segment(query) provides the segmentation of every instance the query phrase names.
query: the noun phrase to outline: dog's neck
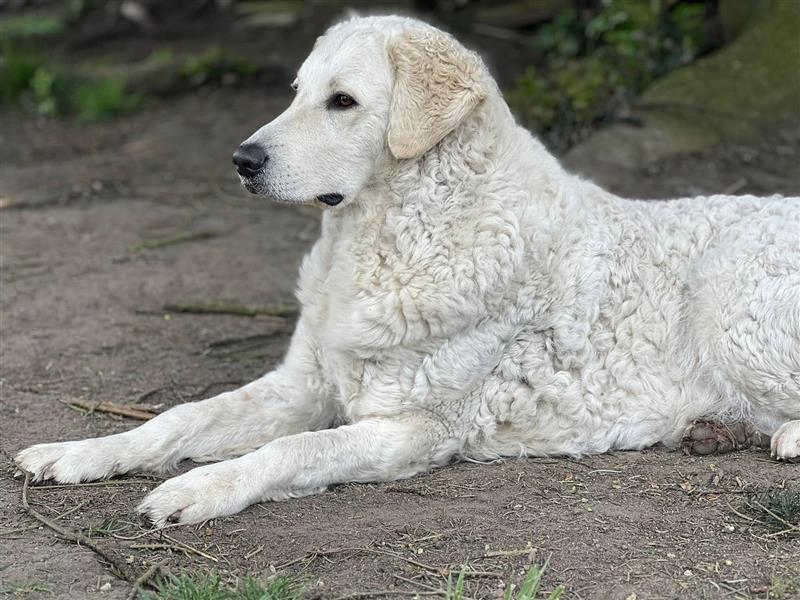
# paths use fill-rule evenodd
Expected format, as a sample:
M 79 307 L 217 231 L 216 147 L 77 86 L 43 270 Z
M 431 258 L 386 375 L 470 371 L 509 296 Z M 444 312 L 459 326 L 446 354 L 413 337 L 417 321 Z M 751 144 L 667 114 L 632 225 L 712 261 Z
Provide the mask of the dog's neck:
M 429 218 L 449 220 L 455 217 L 459 211 L 484 201 L 483 183 L 500 169 L 511 174 L 510 181 L 528 182 L 527 189 L 554 189 L 572 179 L 562 168 L 556 158 L 526 130 L 518 125 L 493 81 L 491 93 L 457 128 L 442 139 L 439 143 L 417 159 L 399 161 L 386 154 L 379 164 L 374 175 L 350 205 L 325 212 L 325 220 L 337 221 L 376 222 L 389 212 L 409 209 L 413 206 L 421 209 Z
M 324 212 L 320 243 L 332 257 L 340 241 L 350 240 L 347 251 L 361 256 L 358 260 L 368 261 L 378 253 L 391 254 L 402 263 L 417 260 L 429 245 L 449 247 L 453 232 L 475 229 L 491 215 L 507 210 L 525 223 L 526 236 L 537 240 L 543 248 L 550 245 L 550 237 L 559 233 L 548 230 L 550 222 L 569 222 L 562 213 L 577 213 L 571 203 L 580 196 L 581 180 L 568 174 L 542 144 L 516 122 L 498 89 L 484 100 L 458 128 L 418 159 L 398 161 L 387 157 L 372 179 L 351 203 Z M 496 181 L 504 181 L 503 188 L 497 188 Z M 351 248 L 353 240 L 360 240 L 355 248 Z

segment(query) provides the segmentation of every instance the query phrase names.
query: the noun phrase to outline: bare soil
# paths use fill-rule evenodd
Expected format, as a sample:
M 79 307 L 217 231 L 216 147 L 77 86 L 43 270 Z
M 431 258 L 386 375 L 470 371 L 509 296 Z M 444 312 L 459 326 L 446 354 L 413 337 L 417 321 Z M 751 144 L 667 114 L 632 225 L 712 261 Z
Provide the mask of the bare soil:
M 294 323 L 291 318 L 176 313 L 163 309 L 168 304 L 220 301 L 257 307 L 291 302 L 298 263 L 317 235 L 319 220 L 316 212 L 271 204 L 241 191 L 228 157 L 238 143 L 288 103 L 286 88 L 273 91 L 202 91 L 112 123 L 93 125 L 47 121 L 16 113 L 0 114 L 0 203 L 2 358 L 0 381 L 0 590 L 27 598 L 125 598 L 131 588 L 86 548 L 61 539 L 22 510 L 20 481 L 13 479 L 12 455 L 32 443 L 110 434 L 137 426 L 137 421 L 70 409 L 69 400 L 149 404 L 163 410 L 181 402 L 203 398 L 254 379 L 281 359 Z M 753 521 L 742 505 L 750 491 L 768 487 L 800 487 L 800 466 L 772 462 L 766 451 L 753 449 L 720 456 L 688 457 L 675 450 L 656 448 L 642 452 L 610 454 L 581 460 L 510 460 L 491 465 L 457 464 L 400 483 L 339 486 L 317 497 L 254 506 L 235 516 L 192 527 L 150 533 L 135 515 L 135 505 L 159 480 L 141 475 L 116 479 L 99 486 L 35 486 L 28 492 L 32 506 L 50 519 L 76 508 L 58 521 L 64 527 L 85 532 L 136 573 L 165 558 L 168 571 L 216 569 L 226 577 L 283 572 L 306 578 L 318 598 L 332 599 L 357 592 L 391 590 L 388 597 L 442 588 L 447 573 L 467 563 L 484 575 L 468 580 L 471 598 L 499 598 L 501 581 L 518 581 L 529 563 L 551 558 L 544 588 L 565 584 L 570 598 L 767 598 L 770 590 L 800 588 L 800 537 L 774 533 Z M 611 171 L 595 164 L 570 165 L 623 194 L 652 197 L 719 192 L 800 194 L 798 132 L 766 133 L 763 143 L 715 149 L 702 155 L 678 157 L 643 172 Z

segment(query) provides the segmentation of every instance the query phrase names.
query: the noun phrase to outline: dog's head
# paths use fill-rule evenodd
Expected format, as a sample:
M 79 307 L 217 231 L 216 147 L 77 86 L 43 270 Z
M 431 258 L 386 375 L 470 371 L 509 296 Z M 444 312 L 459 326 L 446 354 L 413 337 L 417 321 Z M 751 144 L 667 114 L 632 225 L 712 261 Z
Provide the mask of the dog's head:
M 245 140 L 232 157 L 244 186 L 251 192 L 266 195 L 283 202 L 303 203 L 316 202 L 333 207 L 354 198 L 386 162 L 419 158 L 457 128 L 486 95 L 486 72 L 479 57 L 462 46 L 451 36 L 419 21 L 398 17 L 353 18 L 333 27 L 317 41 L 311 54 L 302 65 L 292 86 L 296 92 L 295 98 L 286 111 Z

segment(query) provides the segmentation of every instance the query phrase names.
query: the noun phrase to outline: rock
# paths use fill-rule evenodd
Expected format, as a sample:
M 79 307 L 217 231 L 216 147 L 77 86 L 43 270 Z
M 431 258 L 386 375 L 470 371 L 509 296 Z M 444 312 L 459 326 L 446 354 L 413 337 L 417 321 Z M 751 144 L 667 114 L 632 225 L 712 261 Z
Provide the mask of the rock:
M 737 38 L 747 27 L 756 13 L 760 10 L 764 9 L 765 0 L 752 0 L 748 1 L 736 0 L 720 0 L 718 7 L 718 11 L 725 39 L 729 42 Z
M 631 120 L 642 125 L 617 123 L 599 131 L 567 153 L 564 161 L 569 165 L 587 164 L 593 156 L 595 163 L 601 156 L 604 163 L 628 169 L 640 168 L 673 155 L 699 151 L 721 142 L 743 142 L 760 139 L 764 132 L 795 121 L 800 107 L 800 86 L 797 79 L 800 72 L 800 46 L 797 33 L 800 29 L 800 3 L 777 0 L 762 0 L 754 11 L 747 25 L 733 42 L 714 53 L 672 73 L 657 81 L 634 103 Z

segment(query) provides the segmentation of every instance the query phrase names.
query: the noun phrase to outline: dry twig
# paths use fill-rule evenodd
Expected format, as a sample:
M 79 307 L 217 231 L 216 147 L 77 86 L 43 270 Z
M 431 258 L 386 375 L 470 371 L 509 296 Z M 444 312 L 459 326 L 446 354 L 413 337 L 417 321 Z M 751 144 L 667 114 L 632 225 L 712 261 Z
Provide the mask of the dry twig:
M 445 595 L 445 591 L 412 591 L 390 590 L 377 590 L 379 591 L 358 592 L 336 597 L 334 600 L 355 600 L 363 598 L 384 597 L 411 596 L 415 597 L 428 596 L 441 596 Z
M 76 400 L 60 401 L 69 406 L 87 410 L 90 414 L 93 412 L 103 412 L 140 420 L 149 420 L 157 415 L 153 412 L 107 402 L 93 403 L 81 400 Z
M 28 490 L 31 479 L 31 473 L 25 473 L 25 478 L 23 483 L 21 496 L 23 507 L 29 515 L 66 539 L 91 550 L 111 566 L 112 571 L 118 577 L 124 580 L 132 583 L 137 579 L 126 565 L 119 562 L 107 551 L 88 537 L 79 532 L 65 528 L 57 524 L 50 519 L 42 515 L 31 507 L 28 500 Z
M 136 579 L 131 590 L 127 597 L 127 600 L 135 600 L 140 590 L 146 585 L 148 585 L 149 581 L 159 572 L 168 561 L 169 560 L 165 559 L 152 565 Z
M 115 486 L 129 485 L 146 484 L 159 485 L 165 479 L 116 479 L 104 481 L 79 483 L 73 484 L 53 484 L 42 485 L 35 488 L 38 492 L 63 489 Z
M 188 242 L 214 238 L 220 236 L 221 232 L 213 230 L 201 230 L 197 231 L 179 231 L 175 233 L 161 237 L 145 240 L 132 249 L 133 252 L 138 253 L 145 251 Z
M 753 504 L 787 527 L 787 530 L 792 530 L 800 533 L 800 527 L 794 525 L 790 523 L 778 515 L 774 512 L 757 501 L 753 499 Z
M 0 536 L 11 535 L 15 533 L 19 533 L 35 529 L 41 527 L 40 522 L 35 524 L 18 528 L 0 531 Z M 89 501 L 83 501 L 74 507 L 56 516 L 53 520 L 59 520 L 83 508 Z
M 267 306 L 247 306 L 219 301 L 210 301 L 208 302 L 184 302 L 168 303 L 163 306 L 163 311 L 167 312 L 191 314 L 213 314 L 256 317 L 263 316 L 286 317 L 294 317 L 299 313 L 296 305 L 288 303 L 278 303 Z
M 345 547 L 328 550 L 311 551 L 302 556 L 276 566 L 277 571 L 297 563 L 306 560 L 313 560 L 317 558 L 345 552 L 360 552 L 387 556 L 399 559 L 411 564 L 438 576 L 444 576 L 447 572 L 447 568 L 437 568 L 406 557 L 397 553 L 370 548 L 364 547 Z

